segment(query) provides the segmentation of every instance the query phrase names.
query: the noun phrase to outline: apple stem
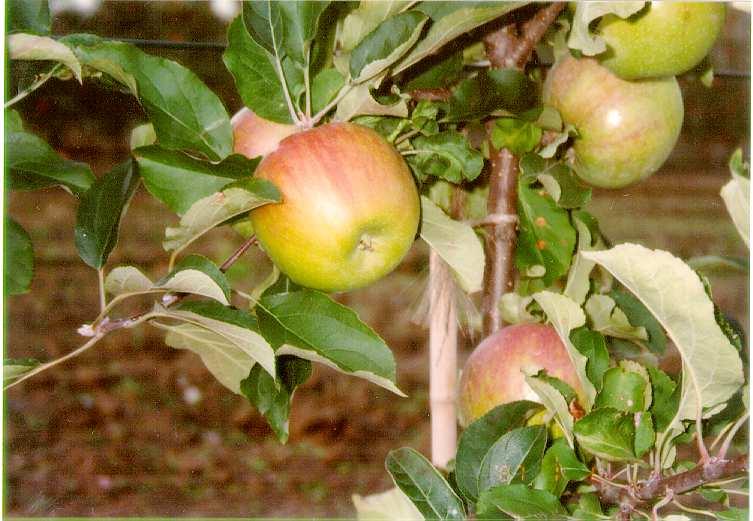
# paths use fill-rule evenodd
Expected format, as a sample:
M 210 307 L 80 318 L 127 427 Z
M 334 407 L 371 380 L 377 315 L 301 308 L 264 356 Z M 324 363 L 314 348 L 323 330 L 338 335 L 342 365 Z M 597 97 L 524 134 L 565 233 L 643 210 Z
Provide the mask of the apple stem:
M 429 340 L 430 362 L 430 398 L 432 462 L 436 467 L 447 468 L 448 463 L 455 457 L 457 438 L 457 417 L 455 408 L 457 369 L 457 313 L 454 302 L 452 277 L 447 266 L 433 249 L 430 254 L 429 292 L 430 302 L 430 336 Z

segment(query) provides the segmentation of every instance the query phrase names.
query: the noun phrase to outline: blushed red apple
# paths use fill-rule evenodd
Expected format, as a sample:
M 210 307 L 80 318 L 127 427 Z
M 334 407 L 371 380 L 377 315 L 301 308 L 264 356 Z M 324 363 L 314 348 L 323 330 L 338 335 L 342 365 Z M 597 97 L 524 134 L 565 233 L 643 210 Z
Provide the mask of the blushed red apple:
M 542 324 L 518 324 L 506 327 L 486 338 L 471 354 L 465 364 L 460 381 L 458 399 L 460 422 L 464 426 L 479 418 L 498 405 L 520 400 L 540 401 L 537 395 L 528 385 L 525 380 L 525 375 L 545 370 L 549 376 L 556 377 L 570 385 L 578 395 L 582 395 L 582 389 L 574 367 L 565 348 L 553 327 Z
M 412 245 L 418 227 L 420 212 L 419 196 L 411 173 L 401 156 L 387 141 L 373 130 L 351 123 L 332 123 L 295 133 L 282 140 L 277 148 L 266 156 L 256 169 L 255 176 L 271 181 L 282 192 L 282 202 L 259 207 L 251 212 L 251 221 L 261 245 L 280 270 L 300 285 L 329 292 L 345 291 L 365 286 L 379 279 L 394 269 Z
M 234 152 L 238 153 L 250 158 L 267 155 L 276 149 L 281 140 L 299 131 L 298 127 L 274 122 L 261 118 L 248 108 L 243 108 L 234 115 L 231 120 L 234 140 Z
M 681 93 L 675 77 L 631 82 L 620 78 L 591 58 L 578 59 L 568 56 L 558 62 L 548 74 L 544 85 L 543 98 L 545 103 L 557 109 L 565 123 L 574 125 L 578 133 L 573 143 L 574 161 L 573 167 L 577 175 L 589 184 L 604 188 L 622 188 L 647 177 L 657 171 L 666 160 L 676 144 L 682 126 L 684 111 Z

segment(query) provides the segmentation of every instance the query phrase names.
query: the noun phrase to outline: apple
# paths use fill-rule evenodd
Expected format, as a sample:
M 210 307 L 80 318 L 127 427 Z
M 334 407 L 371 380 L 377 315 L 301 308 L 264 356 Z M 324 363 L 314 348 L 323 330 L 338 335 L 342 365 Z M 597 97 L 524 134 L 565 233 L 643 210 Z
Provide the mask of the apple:
M 544 82 L 543 101 L 558 110 L 564 122 L 573 125 L 579 133 L 573 143 L 574 161 L 573 166 L 577 175 L 589 184 L 604 188 L 622 188 L 647 177 L 659 169 L 674 148 L 682 126 L 684 110 L 681 92 L 674 77 L 632 82 L 620 78 L 591 58 L 576 58 L 569 55 L 555 64 Z
M 631 80 L 679 75 L 693 68 L 708 54 L 721 31 L 725 20 L 725 5 L 721 2 L 687 2 L 660 1 L 649 3 L 647 8 L 626 19 L 610 14 L 603 17 L 595 30 L 607 43 L 607 51 L 599 56 L 600 62 L 620 77 Z
M 274 122 L 261 118 L 249 109 L 244 107 L 231 118 L 231 124 L 233 129 L 234 145 L 234 152 L 238 153 L 250 158 L 261 156 L 265 156 L 275 150 L 281 140 L 299 131 L 299 127 Z
M 255 176 L 273 182 L 282 193 L 282 202 L 259 207 L 251 212 L 251 221 L 259 242 L 277 267 L 299 285 L 328 292 L 346 291 L 365 286 L 379 279 L 394 269 L 412 245 L 418 228 L 420 213 L 419 195 L 412 174 L 397 150 L 375 131 L 353 123 L 332 123 L 295 133 L 282 140 L 277 148 L 263 159 L 257 168 Z
M 471 354 L 465 364 L 460 380 L 458 396 L 458 406 L 461 425 L 466 426 L 499 405 L 520 400 L 540 401 L 539 397 L 528 385 L 525 380 L 525 374 L 534 374 L 544 369 L 549 376 L 558 378 L 568 384 L 581 396 L 582 390 L 577 374 L 566 349 L 555 330 L 552 326 L 541 324 L 518 324 L 505 327 L 483 340 Z

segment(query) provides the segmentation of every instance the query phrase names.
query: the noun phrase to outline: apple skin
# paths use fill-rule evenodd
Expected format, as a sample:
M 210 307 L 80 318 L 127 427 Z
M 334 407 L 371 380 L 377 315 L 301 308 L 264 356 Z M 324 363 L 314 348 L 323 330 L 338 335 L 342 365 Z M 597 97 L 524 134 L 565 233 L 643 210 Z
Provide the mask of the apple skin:
M 573 145 L 575 173 L 582 179 L 592 185 L 603 188 L 622 188 L 645 178 L 657 171 L 665 161 L 675 146 L 682 126 L 684 111 L 681 91 L 674 77 L 632 82 L 619 78 L 592 58 L 576 58 L 568 56 L 557 63 L 549 72 L 544 84 L 543 95 L 544 102 L 558 110 L 566 124 L 571 124 L 579 131 Z
M 471 354 L 466 362 L 460 379 L 458 399 L 459 417 L 461 425 L 465 427 L 497 406 L 519 400 L 541 401 L 525 381 L 525 374 L 536 373 L 543 369 L 550 376 L 558 378 L 570 385 L 578 395 L 582 397 L 582 389 L 574 367 L 567 352 L 558 335 L 552 326 L 541 324 L 517 324 L 505 327 L 483 340 Z
M 420 219 L 420 205 L 418 192 L 411 173 L 401 156 L 385 139 L 371 129 L 353 123 L 332 123 L 294 134 L 282 140 L 277 149 L 265 157 L 257 168 L 255 176 L 271 181 L 281 190 L 282 203 L 263 206 L 251 211 L 251 221 L 261 245 L 279 269 L 300 285 L 328 292 L 346 291 L 369 285 L 394 269 L 406 254 L 414 241 Z
M 724 25 L 726 10 L 723 2 L 682 2 L 663 1 L 650 3 L 648 8 L 625 20 L 611 13 L 603 17 L 596 28 L 607 44 L 607 51 L 598 57 L 601 63 L 622 78 L 631 80 L 672 76 L 686 72 L 696 66 L 711 50 Z
M 274 151 L 278 146 L 281 140 L 301 130 L 294 125 L 281 124 L 261 118 L 248 108 L 243 108 L 231 118 L 234 140 L 234 152 L 241 154 L 249 158 L 264 156 Z

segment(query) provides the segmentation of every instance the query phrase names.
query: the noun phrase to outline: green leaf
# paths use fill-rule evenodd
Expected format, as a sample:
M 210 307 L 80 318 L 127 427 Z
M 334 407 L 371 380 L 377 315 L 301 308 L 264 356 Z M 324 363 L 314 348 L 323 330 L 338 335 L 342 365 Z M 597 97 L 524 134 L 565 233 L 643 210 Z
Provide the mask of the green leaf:
M 593 329 L 605 335 L 637 342 L 644 341 L 648 339 L 647 331 L 642 327 L 636 327 L 631 324 L 622 310 L 616 306 L 615 301 L 607 295 L 598 294 L 594 294 L 586 301 L 585 308 L 588 315 Z
M 312 42 L 316 34 L 320 16 L 326 10 L 330 3 L 329 1 L 320 1 L 300 0 L 302 1 L 279 2 L 275 3 L 280 12 L 283 22 L 283 45 L 287 55 L 301 65 L 307 65 Z
M 153 313 L 158 317 L 179 321 L 205 330 L 201 332 L 191 328 L 175 330 L 176 326 L 151 322 L 155 325 L 175 334 L 171 339 L 166 339 L 167 345 L 180 344 L 173 347 L 190 349 L 200 355 L 205 364 L 218 380 L 233 391 L 240 394 L 240 382 L 248 376 L 253 363 L 257 363 L 271 375 L 275 375 L 275 353 L 271 346 L 257 331 L 256 319 L 247 312 L 224 306 L 214 301 L 183 302 L 178 308 L 173 309 L 157 308 Z
M 589 379 L 597 390 L 601 390 L 602 386 L 603 376 L 609 367 L 610 360 L 604 337 L 599 333 L 582 326 L 571 331 L 570 336 L 570 341 L 574 346 L 588 361 L 586 367 L 586 372 Z
M 525 380 L 528 385 L 536 394 L 541 402 L 551 414 L 555 421 L 562 431 L 570 446 L 574 446 L 573 431 L 573 418 L 569 410 L 568 404 L 563 396 L 557 389 L 544 379 L 534 375 L 526 375 Z
M 148 292 L 154 288 L 154 283 L 136 267 L 130 266 L 121 266 L 115 268 L 109 272 L 105 280 L 104 286 L 107 293 L 114 296 L 129 294 Z
M 543 190 L 528 186 L 521 177 L 518 183 L 518 199 L 519 235 L 515 259 L 517 268 L 524 272 L 529 266 L 541 265 L 547 269 L 541 281 L 548 286 L 567 273 L 575 246 L 576 235 L 566 210 L 557 206 L 556 202 Z
M 35 135 L 21 131 L 13 131 L 7 127 L 5 135 L 5 162 L 9 175 L 9 186 L 11 190 L 31 190 L 59 185 L 78 195 L 85 193 L 96 179 L 87 164 L 63 159 L 43 140 Z
M 450 267 L 462 289 L 469 293 L 479 291 L 482 285 L 484 268 L 484 253 L 480 242 L 474 231 L 469 225 L 450 219 L 444 212 L 425 196 L 421 196 L 422 216 L 422 222 L 420 232 L 421 238 L 429 244 Z
M 205 233 L 215 227 L 232 218 L 248 212 L 253 209 L 266 204 L 281 201 L 281 194 L 271 182 L 261 179 L 252 178 L 234 183 L 221 191 L 196 201 L 186 213 L 182 216 L 178 227 L 166 227 L 163 247 L 166 251 L 181 250 Z
M 136 126 L 131 132 L 129 143 L 131 150 L 152 145 L 156 142 L 156 134 L 153 126 L 150 122 Z
M 429 19 L 423 14 L 416 11 L 408 11 L 393 16 L 385 20 L 364 38 L 360 42 L 351 53 L 349 65 L 350 76 L 353 82 L 360 83 L 377 75 L 392 65 L 412 47 L 420 36 L 424 25 Z
M 465 511 L 463 503 L 440 473 L 420 453 L 410 448 L 399 448 L 388 453 L 385 464 L 387 470 L 396 484 L 414 504 L 426 520 L 458 521 L 465 520 Z
M 294 289 L 277 293 L 274 285 L 259 301 L 257 311 L 262 332 L 279 354 L 290 354 L 312 361 L 319 362 L 351 375 L 366 379 L 402 396 L 396 385 L 396 373 L 394 357 L 386 343 L 351 310 L 318 291 L 307 289 Z
M 479 471 L 478 486 L 481 493 L 497 485 L 502 485 L 514 482 L 529 484 L 533 482 L 539 471 L 541 462 L 547 442 L 547 427 L 542 425 L 515 428 L 502 435 L 487 452 L 483 460 Z
M 437 2 L 435 7 L 436 11 L 431 14 L 433 22 L 425 36 L 395 67 L 393 74 L 397 74 L 420 61 L 426 57 L 435 53 L 447 43 L 468 32 L 528 3 L 527 2 Z M 435 2 L 424 2 L 421 6 L 421 10 L 428 13 L 427 8 L 431 9 Z M 448 9 L 448 4 L 454 4 Z
M 11 60 L 39 60 L 59 62 L 68 67 L 78 81 L 82 82 L 82 76 L 81 65 L 75 55 L 67 46 L 52 38 L 43 36 L 38 36 L 30 34 L 19 33 L 8 36 L 7 45 L 7 49 L 8 55 Z
M 491 134 L 491 141 L 495 148 L 500 149 L 504 148 L 510 150 L 514 155 L 519 156 L 531 151 L 537 146 L 541 138 L 542 132 L 541 128 L 525 120 L 514 118 L 499 118 L 494 121 Z
M 571 168 L 564 163 L 545 159 L 536 154 L 524 154 L 519 163 L 521 174 L 530 179 L 537 179 L 561 208 L 573 209 L 583 207 L 591 200 L 592 190 L 581 183 L 577 178 Z
M 347 52 L 355 48 L 361 40 L 375 29 L 384 21 L 409 6 L 412 2 L 402 0 L 398 1 L 392 0 L 385 0 L 377 2 L 360 2 L 358 6 L 346 16 L 342 23 L 339 35 L 340 47 Z
M 391 521 L 395 520 L 406 521 L 424 521 L 424 517 L 406 495 L 399 488 L 395 487 L 382 493 L 372 494 L 363 497 L 355 493 L 352 497 L 358 520 L 369 521 Z M 367 2 L 367 4 L 380 4 L 385 2 Z
M 7 13 L 9 20 L 8 24 L 9 32 L 29 32 L 37 34 L 49 34 L 50 30 L 51 20 L 50 13 L 47 0 L 11 0 L 5 3 L 8 9 Z
M 171 272 L 157 283 L 160 288 L 179 293 L 187 293 L 204 296 L 215 300 L 228 307 L 230 301 L 230 286 L 225 276 L 215 264 L 205 257 L 198 255 L 190 255 L 180 261 Z
M 69 35 L 60 40 L 72 49 L 82 64 L 110 75 L 117 81 L 124 84 L 140 101 L 153 125 L 161 146 L 172 150 L 189 149 L 202 153 L 211 160 L 220 160 L 232 153 L 232 131 L 227 111 L 218 97 L 191 71 L 176 62 L 144 53 L 134 46 L 126 43 L 101 39 L 92 35 Z
M 718 521 L 746 521 L 750 519 L 748 509 L 734 507 L 724 511 L 715 512 L 717 517 Z
M 652 250 L 633 244 L 622 244 L 609 250 L 598 252 L 584 252 L 583 255 L 607 269 L 621 284 L 638 298 L 662 325 L 680 353 L 683 363 L 682 391 L 679 409 L 670 426 L 679 427 L 680 421 L 695 418 L 699 412 L 719 406 L 731 397 L 744 382 L 742 363 L 739 355 L 719 327 L 715 319 L 713 303 L 708 297 L 697 274 L 679 259 L 664 251 Z
M 408 161 L 420 179 L 425 179 L 429 176 L 434 176 L 458 184 L 465 180 L 471 181 L 477 178 L 482 171 L 484 162 L 482 154 L 478 151 L 471 148 L 466 137 L 456 131 L 449 130 L 430 136 L 419 136 L 412 140 L 413 149 L 408 157 Z
M 646 383 L 643 377 L 635 372 L 629 371 L 621 367 L 613 367 L 605 372 L 602 388 L 596 399 L 595 407 L 599 408 L 603 407 L 607 407 L 626 412 L 638 413 L 644 410 L 646 402 L 645 391 Z
M 547 520 L 564 518 L 567 513 L 560 503 L 558 498 L 548 491 L 533 489 L 521 484 L 513 484 L 509 485 L 500 485 L 490 489 L 482 494 L 477 505 L 477 520 L 493 520 L 506 519 L 499 516 L 505 514 L 515 519 L 536 519 Z
M 640 458 L 646 454 L 653 446 L 655 441 L 655 432 L 651 414 L 644 412 L 636 413 L 636 424 L 635 447 L 634 447 L 636 456 Z
M 33 246 L 29 234 L 15 221 L 6 215 L 4 233 L 4 281 L 3 286 L 5 295 L 14 295 L 26 293 L 29 289 L 33 278 L 34 266 Z
M 607 50 L 606 42 L 601 37 L 590 35 L 589 26 L 593 20 L 607 14 L 614 14 L 622 18 L 626 18 L 642 9 L 645 5 L 645 1 L 628 1 L 624 2 L 602 1 L 576 3 L 576 9 L 573 18 L 573 23 L 567 43 L 570 48 L 580 50 L 585 56 L 591 56 L 599 54 Z
M 446 119 L 452 122 L 466 121 L 482 118 L 497 110 L 506 110 L 514 113 L 518 113 L 532 107 L 536 104 L 536 87 L 522 72 L 515 69 L 482 69 L 475 77 L 467 79 L 461 82 L 454 91 L 449 101 Z
M 652 393 L 653 397 L 650 410 L 656 421 L 656 430 L 661 433 L 668 428 L 678 410 L 680 395 L 680 389 L 674 381 L 665 373 L 659 368 L 648 366 L 647 369 L 649 373 L 652 387 Z
M 561 496 L 570 481 L 582 481 L 591 475 L 589 468 L 582 462 L 578 458 L 564 438 L 557 439 L 546 452 L 541 462 L 541 469 L 535 480 L 535 488 L 548 491 L 557 497 Z
M 311 88 L 311 96 L 312 112 L 315 114 L 323 110 L 328 103 L 333 100 L 335 96 L 345 84 L 345 79 L 341 73 L 333 68 L 328 68 L 322 70 L 313 77 Z
M 591 232 L 588 226 L 581 219 L 580 212 L 572 212 L 571 215 L 573 223 L 577 231 L 577 251 L 571 261 L 571 266 L 569 270 L 563 294 L 574 300 L 577 303 L 582 305 L 591 290 L 591 281 L 590 276 L 596 263 L 584 259 L 580 252 L 594 249 Z
M 382 104 L 373 98 L 371 90 L 376 88 L 384 77 L 384 74 L 378 76 L 371 80 L 359 84 L 354 87 L 350 88 L 349 92 L 342 98 L 338 104 L 334 119 L 338 121 L 348 121 L 356 116 L 373 115 L 395 116 L 403 118 L 408 117 L 408 107 L 405 99 L 401 97 L 397 102 L 390 104 Z
M 742 149 L 737 148 L 730 157 L 729 163 L 728 164 L 732 177 L 739 176 L 750 180 L 750 166 L 747 161 L 746 163 L 743 159 Z
M 659 355 L 665 354 L 666 346 L 666 336 L 660 324 L 656 319 L 642 303 L 630 293 L 615 289 L 608 294 L 616 303 L 623 312 L 630 323 L 637 327 L 643 327 L 648 335 L 647 347 L 653 352 Z
M 230 25 L 228 29 L 228 46 L 223 55 L 223 61 L 235 80 L 236 87 L 244 104 L 261 117 L 275 122 L 288 124 L 292 122 L 290 114 L 276 70 L 269 57 L 262 47 L 255 42 L 248 33 L 240 15 Z
M 134 150 L 133 154 L 139 166 L 139 171 L 149 192 L 175 212 L 182 215 L 198 200 L 217 192 L 234 180 L 243 179 L 252 175 L 261 158 L 248 159 L 236 153 L 218 163 L 212 163 L 196 159 L 180 152 L 167 150 L 157 146 L 150 146 Z
M 455 477 L 460 492 L 471 501 L 475 501 L 480 494 L 479 481 L 482 463 L 486 458 L 489 451 L 498 439 L 512 429 L 523 426 L 535 411 L 540 410 L 541 406 L 535 402 L 523 401 L 517 401 L 501 405 L 496 407 L 469 425 L 462 433 L 459 440 L 457 454 L 455 460 Z
M 579 445 L 584 449 L 596 456 L 612 462 L 625 461 L 635 461 L 634 449 L 635 429 L 632 415 L 607 407 L 594 410 L 575 423 L 574 432 Z
M 568 404 L 577 399 L 577 395 L 574 389 L 569 384 L 558 378 L 548 375 L 545 370 L 540 370 L 535 376 L 540 380 L 547 383 L 559 392 Z
M 410 123 L 413 128 L 425 136 L 429 136 L 436 135 L 439 131 L 439 125 L 437 121 L 439 110 L 439 105 L 430 101 L 422 100 L 417 103 L 411 114 Z
M 139 177 L 134 168 L 133 163 L 130 159 L 117 166 L 95 182 L 87 192 L 83 195 L 78 209 L 75 230 L 75 242 L 79 255 L 84 262 L 95 269 L 99 269 L 103 267 L 110 253 L 117 243 L 120 221 L 122 216 L 125 212 L 138 185 Z
M 410 92 L 415 90 L 432 89 L 448 87 L 462 78 L 463 66 L 463 57 L 462 52 L 455 52 L 440 60 L 426 60 L 425 70 L 423 70 L 414 76 L 404 85 L 402 90 Z
M 35 368 L 40 365 L 39 361 L 32 359 L 3 359 L 3 386 L 6 386 Z
M 281 443 L 286 443 L 289 435 L 289 417 L 292 399 L 295 388 L 306 381 L 312 373 L 311 362 L 292 356 L 282 356 L 277 359 L 277 382 L 267 373 L 257 365 L 251 371 L 247 378 L 241 382 L 241 391 L 266 419 Z

